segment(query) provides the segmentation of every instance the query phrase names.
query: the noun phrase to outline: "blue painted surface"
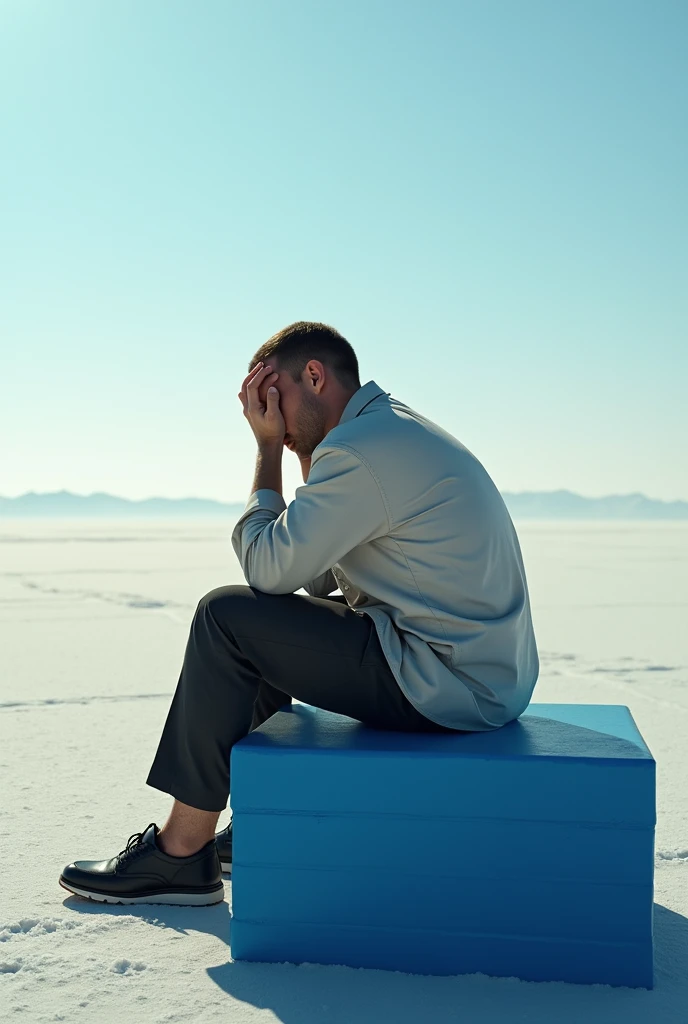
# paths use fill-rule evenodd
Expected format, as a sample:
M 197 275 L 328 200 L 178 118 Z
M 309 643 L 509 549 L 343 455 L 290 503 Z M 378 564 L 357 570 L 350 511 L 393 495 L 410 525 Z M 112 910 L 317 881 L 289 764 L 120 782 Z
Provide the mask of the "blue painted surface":
M 494 732 L 450 736 L 376 731 L 342 716 L 300 705 L 279 713 L 232 748 L 232 803 L 234 826 L 232 954 L 235 959 L 346 964 L 432 974 L 483 973 L 527 978 L 652 987 L 652 923 L 655 805 L 655 763 L 626 706 L 533 704 L 520 720 Z
M 296 922 L 286 925 L 238 921 L 232 920 L 232 957 L 237 960 L 277 963 L 315 963 L 400 971 L 413 974 L 448 975 L 478 972 L 494 976 L 515 977 L 528 981 L 557 980 L 583 984 L 608 984 L 653 988 L 651 938 L 641 944 L 584 944 L 547 938 L 529 940 L 493 935 L 478 935 L 436 930 L 430 933 L 415 930 L 411 925 L 406 929 L 381 929 L 374 932 L 365 926 L 355 929 L 338 928 L 325 922 L 315 927 Z
M 521 719 L 493 732 L 448 735 L 387 732 L 370 729 L 349 718 L 304 706 L 278 713 L 233 748 L 232 756 L 243 767 L 233 773 L 231 804 L 235 814 L 245 808 L 291 812 L 343 814 L 394 814 L 572 821 L 655 826 L 655 766 L 625 706 L 535 705 Z M 582 706 L 590 710 L 588 726 L 579 725 Z M 274 752 L 279 751 L 279 772 L 274 772 Z M 557 719 L 548 714 L 555 707 Z M 567 713 L 574 721 L 562 720 Z
M 654 832 L 650 829 L 622 829 L 615 827 L 583 827 L 575 823 L 510 821 L 493 819 L 409 818 L 391 815 L 371 816 L 280 814 L 265 811 L 245 813 L 241 818 L 240 852 L 243 862 L 251 867 L 309 869 L 311 864 L 332 870 L 336 865 L 354 871 L 379 870 L 401 870 L 413 875 L 417 884 L 430 862 L 434 874 L 460 879 L 473 878 L 478 884 L 495 877 L 515 883 L 532 876 L 547 882 L 568 879 L 574 881 L 604 883 L 612 879 L 616 885 L 645 885 L 652 870 Z M 551 848 L 557 848 L 556 860 L 551 856 Z M 465 840 L 470 829 L 470 844 Z M 365 825 L 364 841 L 360 833 Z
M 600 733 L 604 736 L 614 736 L 634 744 L 645 757 L 652 757 L 640 733 L 627 706 L 617 705 L 556 704 L 548 703 L 546 704 L 530 704 L 519 720 L 535 717 L 542 717 L 559 722 L 580 727 Z

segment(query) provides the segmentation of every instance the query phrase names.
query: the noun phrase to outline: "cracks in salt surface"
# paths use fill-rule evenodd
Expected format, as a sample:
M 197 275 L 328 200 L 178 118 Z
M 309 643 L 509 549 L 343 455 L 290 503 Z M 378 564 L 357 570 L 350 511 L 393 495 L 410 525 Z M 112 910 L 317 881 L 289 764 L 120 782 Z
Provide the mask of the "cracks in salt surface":
M 599 666 L 591 667 L 588 671 L 599 673 L 607 673 L 626 674 L 639 671 L 653 672 L 660 671 L 675 671 L 682 666 L 677 666 L 655 665 L 651 664 L 649 665 L 640 665 L 630 668 L 624 668 Z
M 94 917 L 86 920 L 49 917 L 28 917 L 9 924 L 0 924 L 0 943 L 10 943 L 14 944 L 28 938 L 33 939 L 57 932 L 63 933 L 78 931 L 83 934 L 84 930 L 89 933 L 100 933 L 115 927 L 122 928 L 136 923 L 142 919 L 129 913 L 125 915 L 108 915 L 100 918 Z
M 634 694 L 659 706 L 686 713 L 688 709 L 688 666 L 661 664 L 652 660 L 628 656 L 621 656 L 603 665 L 571 653 L 564 653 L 553 651 L 540 651 L 541 676 L 563 676 L 570 680 L 579 679 L 591 683 L 595 676 L 604 678 L 604 684 L 616 688 L 627 694 L 631 687 Z M 662 684 L 670 684 L 672 696 L 676 694 L 678 701 L 668 700 L 644 688 L 643 684 L 649 683 L 654 684 L 658 673 L 662 674 Z
M 133 593 L 84 588 L 51 587 L 37 582 L 19 573 L 19 582 L 23 587 L 44 594 L 53 594 L 74 598 L 85 601 L 90 600 L 97 600 L 126 607 L 159 609 L 160 608 L 181 608 L 188 609 L 188 605 L 170 600 L 160 600 Z
M 41 980 L 57 965 L 66 964 L 64 942 L 69 941 L 75 934 L 80 937 L 84 936 L 87 943 L 90 937 L 117 930 L 127 929 L 142 922 L 141 917 L 128 914 L 123 916 L 108 915 L 81 920 L 74 920 L 50 917 L 26 917 L 16 922 L 0 926 L 0 943 L 7 944 L 0 947 L 3 953 L 9 954 L 6 959 L 0 959 L 0 973 L 29 975 Z M 148 965 L 143 962 L 119 958 L 109 965 L 109 972 L 130 975 L 145 970 Z M 48 946 L 44 943 L 49 935 Z M 99 970 L 106 968 L 104 963 Z
M 76 697 L 39 699 L 23 701 L 0 701 L 0 710 L 23 708 L 33 708 L 66 705 L 86 705 L 96 703 L 100 703 L 169 698 L 170 691 L 161 692 L 134 694 L 108 695 L 88 695 Z
M 630 656 L 624 656 L 614 659 L 618 662 L 625 662 L 630 664 L 621 666 L 616 664 L 609 666 L 594 665 L 585 659 L 575 654 L 544 651 L 540 651 L 540 659 L 543 664 L 555 663 L 560 661 L 575 662 L 578 669 L 589 672 L 605 672 L 623 674 L 642 672 L 663 672 L 678 671 L 686 667 L 681 665 L 666 665 L 654 663 L 648 659 L 641 659 Z
M 21 919 L 17 922 L 0 926 L 0 942 L 7 942 L 16 936 L 45 934 L 65 929 L 69 930 L 81 926 L 81 922 L 66 921 L 62 919 L 30 917 Z
M 145 949 L 145 932 L 151 926 L 161 929 L 169 940 L 184 940 L 200 932 L 229 944 L 230 907 L 227 901 L 210 908 L 157 906 L 95 908 L 77 896 L 69 896 L 62 902 L 65 910 L 72 913 L 70 917 L 28 916 L 7 924 L 0 923 L 0 975 L 18 975 L 26 985 L 49 980 L 55 985 L 77 980 L 79 984 L 106 984 L 120 985 L 118 978 L 136 979 L 160 966 L 132 957 L 131 950 Z
M 160 534 L 157 530 L 147 534 L 128 534 L 112 536 L 108 535 L 86 535 L 82 534 L 68 535 L 34 535 L 4 534 L 0 535 L 0 544 L 36 544 L 99 543 L 148 543 L 152 542 L 163 543 L 177 542 L 192 543 L 208 543 L 208 539 L 214 539 L 213 533 L 205 532 L 201 536 L 177 534 Z M 225 538 L 224 530 L 220 530 L 216 536 L 221 540 Z
M 168 599 L 158 599 L 137 593 L 81 587 L 58 587 L 40 583 L 24 572 L 0 574 L 7 577 L 12 576 L 26 589 L 47 597 L 49 602 L 52 597 L 67 598 L 85 605 L 91 602 L 97 602 L 115 605 L 122 608 L 152 611 L 159 613 L 179 624 L 188 626 L 194 607 L 186 602 L 181 602 Z M 0 598 L 0 604 L 19 607 L 20 603 L 14 599 Z M 45 575 L 56 575 L 49 573 Z

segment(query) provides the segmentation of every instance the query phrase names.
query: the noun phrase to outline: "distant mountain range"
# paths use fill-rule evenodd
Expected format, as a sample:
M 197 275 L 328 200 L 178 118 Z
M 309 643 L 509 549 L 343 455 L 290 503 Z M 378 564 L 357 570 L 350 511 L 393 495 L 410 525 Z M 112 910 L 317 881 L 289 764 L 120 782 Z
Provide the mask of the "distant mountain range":
M 157 497 L 135 501 L 100 492 L 83 496 L 63 490 L 51 493 L 29 492 L 15 498 L 0 497 L 0 517 L 53 518 L 164 518 L 237 517 L 244 511 L 245 503 L 224 503 L 211 499 L 193 498 L 173 499 Z M 585 497 L 566 490 L 548 492 L 502 492 L 505 502 L 513 518 L 561 519 L 688 519 L 688 502 L 680 501 L 667 502 L 650 498 L 640 493 L 592 498 Z
M 240 515 L 246 504 L 227 504 L 211 499 L 193 498 L 173 499 L 158 497 L 140 500 L 132 500 L 97 491 L 85 496 L 63 490 L 58 492 L 44 493 L 30 492 L 12 499 L 0 497 L 0 517 L 34 517 L 57 518 L 87 517 L 110 518 L 192 518 L 214 516 L 230 517 Z

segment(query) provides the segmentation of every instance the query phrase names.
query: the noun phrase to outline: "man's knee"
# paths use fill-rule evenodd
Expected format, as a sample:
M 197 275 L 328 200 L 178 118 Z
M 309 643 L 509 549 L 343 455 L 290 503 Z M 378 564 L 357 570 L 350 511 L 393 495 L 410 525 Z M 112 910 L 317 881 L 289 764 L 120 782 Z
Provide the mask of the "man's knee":
M 210 608 L 215 613 L 230 606 L 235 606 L 240 602 L 244 602 L 252 597 L 253 593 L 251 588 L 246 585 L 223 585 L 212 590 L 203 595 L 197 605 L 196 612 L 200 612 L 206 608 Z

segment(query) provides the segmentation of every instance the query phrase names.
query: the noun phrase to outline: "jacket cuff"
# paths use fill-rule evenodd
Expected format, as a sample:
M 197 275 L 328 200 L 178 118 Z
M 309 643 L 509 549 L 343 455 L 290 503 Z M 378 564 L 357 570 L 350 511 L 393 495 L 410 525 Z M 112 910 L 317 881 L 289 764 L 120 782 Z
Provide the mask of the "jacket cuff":
M 246 507 L 240 519 L 242 519 L 251 512 L 258 508 L 263 508 L 268 509 L 278 516 L 287 508 L 286 502 L 281 494 L 275 490 L 267 488 L 261 488 L 251 493 L 248 499 Z

